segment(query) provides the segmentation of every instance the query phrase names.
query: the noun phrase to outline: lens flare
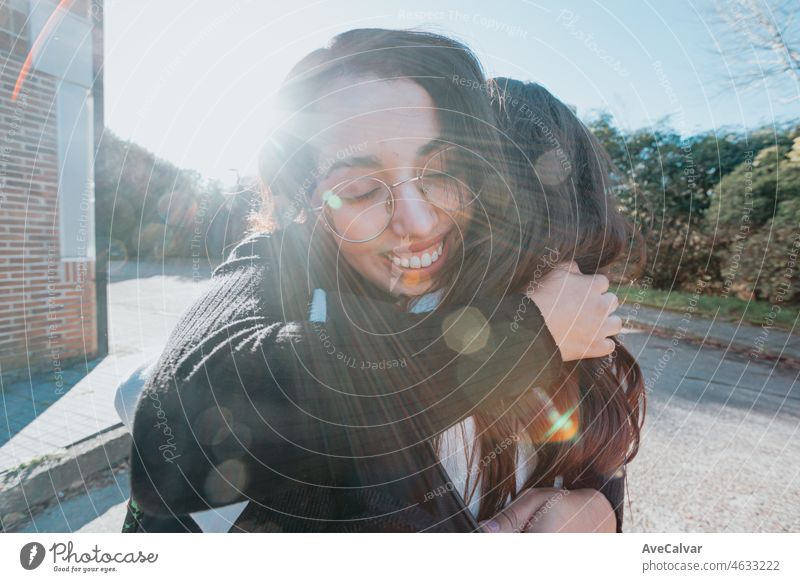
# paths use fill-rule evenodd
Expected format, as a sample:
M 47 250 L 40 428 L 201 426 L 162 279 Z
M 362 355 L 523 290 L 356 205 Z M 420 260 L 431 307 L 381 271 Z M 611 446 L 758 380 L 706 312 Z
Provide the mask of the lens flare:
M 486 346 L 490 338 L 490 328 L 484 315 L 477 308 L 467 307 L 446 317 L 442 324 L 444 339 L 450 349 L 466 355 L 480 351 Z
M 12 94 L 12 102 L 17 100 L 23 84 L 29 73 L 32 65 L 33 60 L 40 50 L 45 40 L 53 31 L 61 21 L 75 0 L 61 0 L 40 31 L 33 43 L 27 55 L 16 81 Z
M 555 443 L 572 441 L 577 437 L 580 426 L 579 415 L 579 406 L 575 405 L 565 412 L 561 413 L 552 400 L 541 388 L 537 387 L 533 391 L 543 405 L 549 427 L 541 438 L 541 443 Z
M 334 210 L 340 209 L 342 205 L 342 201 L 340 197 L 331 191 L 329 190 L 324 193 L 322 197 L 323 203 Z
M 561 414 L 555 409 L 548 411 L 548 420 L 552 426 L 544 435 L 544 440 L 551 443 L 572 441 L 577 436 L 579 425 L 577 414 L 577 407 L 573 407 L 565 413 Z

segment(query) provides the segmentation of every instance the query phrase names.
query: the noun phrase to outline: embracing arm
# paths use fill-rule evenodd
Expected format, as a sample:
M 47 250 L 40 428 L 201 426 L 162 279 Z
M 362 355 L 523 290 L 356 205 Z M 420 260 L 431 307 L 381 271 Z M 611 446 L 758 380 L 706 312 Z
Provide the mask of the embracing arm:
M 423 441 L 463 419 L 485 399 L 509 397 L 533 386 L 550 386 L 560 374 L 561 356 L 534 303 L 526 301 L 524 317 L 519 317 L 522 296 L 485 304 L 478 303 L 465 310 L 452 308 L 425 315 L 405 314 L 387 302 L 342 294 L 328 294 L 326 323 L 280 320 L 281 308 L 263 299 L 264 278 L 270 276 L 268 262 L 247 257 L 246 248 L 215 275 L 211 289 L 182 317 L 139 401 L 134 419 L 131 464 L 132 495 L 148 514 L 184 514 L 291 488 L 299 482 L 328 486 L 342 485 L 353 458 L 379 457 Z

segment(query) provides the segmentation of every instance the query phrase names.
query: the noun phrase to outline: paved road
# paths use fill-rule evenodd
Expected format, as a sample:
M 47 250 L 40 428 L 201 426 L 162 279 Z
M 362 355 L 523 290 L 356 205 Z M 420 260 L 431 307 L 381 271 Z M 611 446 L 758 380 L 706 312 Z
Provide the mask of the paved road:
M 764 361 L 749 362 L 746 358 L 713 348 L 680 342 L 672 353 L 672 339 L 637 333 L 625 335 L 625 343 L 637 357 L 649 381 L 648 408 L 640 453 L 629 467 L 629 507 L 625 506 L 627 531 L 676 531 L 707 532 L 800 531 L 800 386 L 797 370 Z
M 797 369 L 763 360 L 748 361 L 745 357 L 716 348 L 635 331 L 624 334 L 624 342 L 638 358 L 648 381 L 648 409 L 640 452 L 629 468 L 629 503 L 626 507 L 626 531 L 800 531 L 800 386 Z M 178 313 L 204 286 L 187 272 L 182 279 L 150 277 L 138 280 L 118 276 L 110 291 L 112 322 L 135 319 L 139 324 L 123 335 L 113 334 L 116 351 L 143 349 L 144 334 L 136 332 L 156 327 L 165 338 Z M 124 501 L 128 494 L 125 472 L 92 487 L 86 494 L 64 501 L 24 526 L 30 531 L 118 531 L 124 514 Z

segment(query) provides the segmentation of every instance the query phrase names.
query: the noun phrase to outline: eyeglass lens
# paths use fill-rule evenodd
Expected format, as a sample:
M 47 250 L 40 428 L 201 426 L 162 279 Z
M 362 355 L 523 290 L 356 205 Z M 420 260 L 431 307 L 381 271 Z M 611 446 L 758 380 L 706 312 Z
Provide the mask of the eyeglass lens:
M 343 181 L 323 194 L 323 215 L 331 230 L 346 242 L 365 242 L 379 236 L 391 222 L 394 210 L 394 198 L 390 187 L 380 179 L 369 176 L 362 176 Z M 470 186 L 470 176 L 482 176 L 482 166 L 487 164 L 476 155 L 463 150 L 452 148 L 436 153 L 428 160 L 420 173 L 417 183 L 422 195 L 432 204 L 447 212 L 459 212 L 475 201 L 479 189 Z

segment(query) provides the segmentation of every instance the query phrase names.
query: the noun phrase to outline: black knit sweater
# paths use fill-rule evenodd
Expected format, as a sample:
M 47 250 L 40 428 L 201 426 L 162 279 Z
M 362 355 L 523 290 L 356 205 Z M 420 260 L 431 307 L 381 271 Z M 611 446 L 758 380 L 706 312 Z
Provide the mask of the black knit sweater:
M 286 313 L 275 266 L 276 239 L 263 233 L 247 237 L 213 273 L 210 289 L 183 314 L 141 396 L 134 417 L 131 462 L 131 495 L 154 531 L 193 531 L 186 514 L 245 500 L 251 500 L 232 531 L 471 531 L 474 521 L 458 495 L 428 496 L 447 481 L 428 440 L 472 414 L 477 407 L 498 402 L 535 386 L 550 386 L 559 376 L 563 361 L 536 305 L 529 301 L 520 321 L 520 296 L 471 304 L 470 321 L 485 321 L 490 338 L 478 350 L 463 350 L 463 328 L 456 339 L 448 331 L 462 311 L 454 306 L 418 316 L 401 310 L 388 297 L 355 295 L 328 289 L 327 320 L 323 325 Z M 615 507 L 620 531 L 622 518 L 621 480 L 598 485 Z

